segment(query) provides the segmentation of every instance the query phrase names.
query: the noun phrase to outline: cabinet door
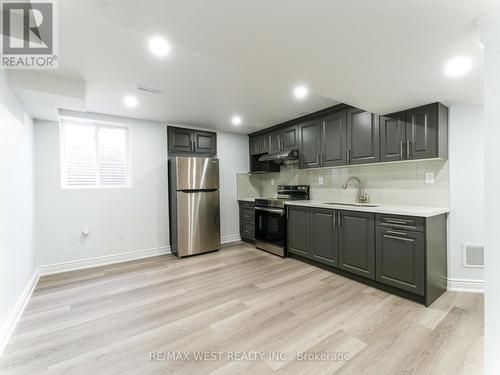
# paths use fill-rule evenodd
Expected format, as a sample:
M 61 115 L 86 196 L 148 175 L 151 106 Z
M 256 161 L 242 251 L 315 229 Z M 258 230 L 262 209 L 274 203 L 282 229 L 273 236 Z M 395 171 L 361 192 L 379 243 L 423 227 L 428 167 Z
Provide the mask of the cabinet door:
M 379 146 L 379 127 L 378 116 L 360 109 L 352 109 L 347 112 L 347 164 L 359 164 L 376 162 L 380 161 Z
M 375 214 L 349 211 L 340 211 L 339 230 L 339 268 L 375 280 Z
M 309 247 L 309 215 L 308 208 L 302 207 L 288 206 L 287 233 L 287 248 L 289 252 L 303 256 L 309 257 L 310 252 Z
M 316 167 L 320 166 L 320 126 L 319 121 L 315 120 L 299 125 L 299 167 L 302 168 Z
M 193 144 L 194 139 L 192 130 L 180 128 L 170 127 L 168 129 L 168 150 L 171 152 L 192 152 L 194 147 Z
M 424 253 L 425 249 L 424 244 L 424 234 L 420 232 L 403 231 L 377 227 L 376 255 L 376 280 L 382 283 L 389 285 L 424 296 Z
M 269 135 L 269 153 L 276 153 L 280 151 L 281 151 L 281 133 L 280 131 L 278 132 L 274 132 Z
M 195 130 L 194 133 L 194 152 L 204 154 L 209 154 L 213 155 L 216 154 L 216 133 L 212 132 L 201 131 Z
M 333 210 L 311 208 L 309 216 L 310 232 L 310 250 L 312 259 L 328 265 L 338 267 L 338 228 L 335 224 L 335 217 L 337 212 Z
M 250 155 L 255 155 L 259 154 L 259 144 L 260 140 L 258 136 L 252 136 L 250 137 L 249 138 L 249 151 Z
M 396 161 L 405 159 L 406 135 L 405 112 L 401 112 L 384 116 L 380 116 L 380 155 L 381 161 Z
M 288 150 L 297 149 L 299 148 L 298 131 L 298 127 L 296 126 L 292 126 L 283 130 L 282 133 L 281 137 L 282 147 L 283 150 Z
M 259 136 L 259 153 L 261 154 L 270 152 L 269 151 L 269 135 L 270 134 L 266 133 Z
M 346 111 L 342 111 L 328 116 L 320 120 L 321 124 L 321 162 L 322 166 L 331 166 L 346 165 L 346 146 L 347 138 Z
M 413 159 L 432 158 L 437 156 L 437 128 L 438 124 L 437 111 L 437 104 L 431 104 L 406 111 L 406 137 L 408 148 L 407 153 L 407 157 Z

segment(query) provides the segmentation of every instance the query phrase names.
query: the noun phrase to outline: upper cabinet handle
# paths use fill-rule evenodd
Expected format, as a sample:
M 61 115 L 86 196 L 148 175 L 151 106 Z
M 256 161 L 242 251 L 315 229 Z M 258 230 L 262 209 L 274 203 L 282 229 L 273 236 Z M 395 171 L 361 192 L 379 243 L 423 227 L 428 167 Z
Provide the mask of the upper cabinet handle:
M 410 151 L 411 143 L 410 141 L 406 141 L 406 158 L 409 159 L 410 159 Z
M 403 141 L 401 141 L 400 144 L 400 159 L 403 159 L 404 158 L 403 151 Z

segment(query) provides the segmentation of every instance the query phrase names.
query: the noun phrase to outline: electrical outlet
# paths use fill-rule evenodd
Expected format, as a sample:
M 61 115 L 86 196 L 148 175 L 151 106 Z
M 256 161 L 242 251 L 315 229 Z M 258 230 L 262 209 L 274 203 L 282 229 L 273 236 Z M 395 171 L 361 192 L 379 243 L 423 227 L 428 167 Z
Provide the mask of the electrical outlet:
M 275 185 L 275 181 L 273 177 L 271 180 L 271 185 L 274 186 Z
M 318 180 L 318 184 L 320 185 L 324 185 L 322 184 L 324 183 L 323 176 L 319 176 Z
M 426 172 L 425 175 L 425 183 L 430 184 L 434 184 L 435 182 L 434 173 L 432 172 Z

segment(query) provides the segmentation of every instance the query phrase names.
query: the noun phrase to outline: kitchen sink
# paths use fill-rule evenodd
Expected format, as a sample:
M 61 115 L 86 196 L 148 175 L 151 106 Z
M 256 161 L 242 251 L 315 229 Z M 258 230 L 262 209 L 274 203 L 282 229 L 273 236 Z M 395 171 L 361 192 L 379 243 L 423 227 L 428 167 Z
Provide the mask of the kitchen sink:
M 331 205 L 352 206 L 357 207 L 376 207 L 378 206 L 374 204 L 358 203 L 346 203 L 332 202 L 324 203 L 324 204 Z

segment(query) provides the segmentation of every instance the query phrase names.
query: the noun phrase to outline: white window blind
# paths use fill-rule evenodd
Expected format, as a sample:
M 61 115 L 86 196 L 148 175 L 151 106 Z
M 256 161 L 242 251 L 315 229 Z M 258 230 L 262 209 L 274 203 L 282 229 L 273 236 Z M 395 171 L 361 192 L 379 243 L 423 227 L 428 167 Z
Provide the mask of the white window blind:
M 61 125 L 61 150 L 62 188 L 87 188 L 110 187 L 125 187 L 130 186 L 130 172 L 129 131 L 128 127 L 113 126 L 91 123 L 72 121 L 63 121 Z

